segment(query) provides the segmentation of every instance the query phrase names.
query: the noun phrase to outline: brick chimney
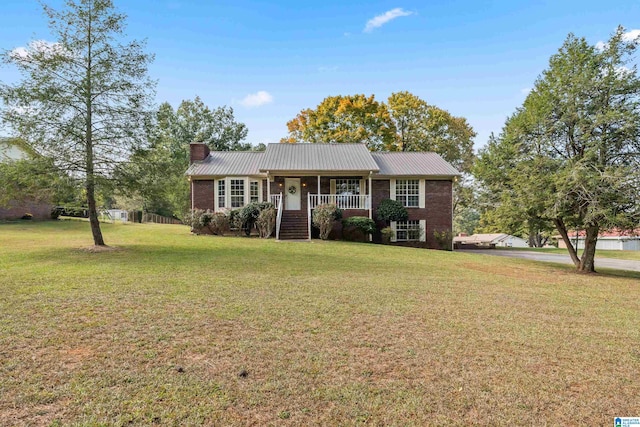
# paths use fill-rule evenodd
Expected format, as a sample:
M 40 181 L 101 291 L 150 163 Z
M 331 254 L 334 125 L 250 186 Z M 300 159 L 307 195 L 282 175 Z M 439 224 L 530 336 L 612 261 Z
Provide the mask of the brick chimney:
M 463 232 L 462 232 L 458 234 L 458 237 L 468 237 L 468 234 Z
M 190 164 L 199 161 L 203 160 L 209 155 L 210 151 L 208 146 L 204 143 L 199 143 L 195 142 L 190 144 Z

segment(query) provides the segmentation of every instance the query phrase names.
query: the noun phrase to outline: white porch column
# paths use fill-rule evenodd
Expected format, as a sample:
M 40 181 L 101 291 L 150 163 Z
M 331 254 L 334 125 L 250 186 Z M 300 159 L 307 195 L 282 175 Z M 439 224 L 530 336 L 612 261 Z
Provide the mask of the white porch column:
M 270 203 L 271 203 L 270 183 L 269 171 L 268 170 L 266 175 L 267 191 L 267 202 Z
M 321 194 L 321 177 L 319 174 L 317 177 L 317 193 L 318 195 Z M 318 204 L 319 202 L 319 198 L 317 202 Z
M 372 219 L 372 172 L 370 172 L 368 180 L 368 187 L 369 205 L 369 218 Z
M 369 206 L 369 219 L 372 219 L 372 202 L 373 204 L 372 197 L 372 171 L 370 171 L 368 181 L 368 186 Z M 370 243 L 372 240 L 372 236 L 370 233 L 369 238 Z

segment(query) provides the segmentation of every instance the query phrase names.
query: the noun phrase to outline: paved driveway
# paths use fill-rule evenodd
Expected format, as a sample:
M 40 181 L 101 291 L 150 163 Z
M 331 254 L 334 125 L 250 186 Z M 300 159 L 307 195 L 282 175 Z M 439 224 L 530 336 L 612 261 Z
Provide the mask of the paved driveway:
M 573 265 L 569 255 L 537 252 L 502 250 L 459 250 L 459 252 L 473 253 L 478 254 L 494 256 L 500 256 L 533 260 L 538 261 L 551 262 L 567 264 Z M 640 272 L 640 261 L 624 260 L 605 258 L 599 258 L 596 251 L 595 266 L 597 271 L 599 267 L 623 270 L 636 271 Z

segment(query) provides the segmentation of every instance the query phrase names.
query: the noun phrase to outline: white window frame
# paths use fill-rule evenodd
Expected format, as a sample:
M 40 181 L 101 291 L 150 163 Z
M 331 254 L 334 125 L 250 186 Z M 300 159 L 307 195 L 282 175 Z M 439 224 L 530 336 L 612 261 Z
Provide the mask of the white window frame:
M 226 197 L 227 193 L 226 188 L 226 182 L 223 178 L 222 180 L 216 180 L 215 193 L 215 205 L 216 211 L 226 208 L 227 204 Z M 220 190 L 222 190 L 222 194 L 220 194 Z M 220 203 L 222 200 L 222 206 Z
M 263 183 L 259 180 L 250 179 L 252 180 L 249 180 L 249 203 L 253 203 L 255 197 L 255 202 L 260 202 L 261 200 L 261 183 Z M 254 189 L 252 188 L 255 183 L 256 189 L 255 187 L 256 192 L 255 196 L 253 192 Z
M 425 208 L 425 204 L 426 186 L 424 179 L 406 178 L 401 179 L 390 179 L 390 199 L 395 200 L 400 201 L 405 207 L 409 209 L 418 208 Z M 397 191 L 398 181 L 418 181 L 418 206 L 407 206 L 408 196 L 415 196 L 415 194 L 405 194 L 399 196 L 402 198 L 398 200 L 398 196 Z
M 257 200 L 259 202 L 263 201 L 263 180 L 259 178 L 241 177 L 232 176 L 219 179 L 214 186 L 215 207 L 215 211 L 226 210 L 240 209 L 250 203 L 252 198 L 251 187 L 254 182 L 257 186 Z M 243 192 L 243 201 L 242 206 L 236 207 L 232 207 L 231 185 L 232 181 L 242 181 L 244 189 Z M 220 201 L 223 201 L 223 206 L 220 205 Z M 223 190 L 223 194 L 220 194 L 220 190 Z M 240 197 L 236 195 L 232 197 Z M 254 199 L 256 196 L 253 195 Z
M 394 231 L 394 235 L 391 242 L 408 242 L 415 241 L 426 242 L 426 220 L 409 220 L 407 221 L 391 221 L 391 227 Z M 412 236 L 415 238 L 409 238 L 409 232 L 412 232 L 414 230 L 420 234 Z M 406 237 L 399 238 L 398 233 L 403 233 L 407 232 Z M 411 223 L 411 229 L 408 227 Z

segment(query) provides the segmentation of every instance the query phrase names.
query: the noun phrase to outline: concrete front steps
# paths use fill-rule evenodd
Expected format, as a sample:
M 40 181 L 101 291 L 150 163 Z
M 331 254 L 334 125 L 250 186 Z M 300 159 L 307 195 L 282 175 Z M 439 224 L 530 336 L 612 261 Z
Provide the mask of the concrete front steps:
M 279 240 L 295 240 L 308 239 L 308 224 L 307 213 L 304 211 L 299 211 L 283 210 L 282 215 Z

